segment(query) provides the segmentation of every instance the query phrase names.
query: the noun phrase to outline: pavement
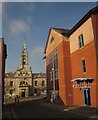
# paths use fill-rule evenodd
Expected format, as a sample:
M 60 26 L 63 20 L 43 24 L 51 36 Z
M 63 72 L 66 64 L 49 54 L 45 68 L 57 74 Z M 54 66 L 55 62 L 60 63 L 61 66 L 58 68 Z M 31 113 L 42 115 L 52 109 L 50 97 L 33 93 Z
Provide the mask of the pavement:
M 19 102 L 29 101 L 37 99 L 41 99 L 43 97 L 41 96 L 29 96 L 31 97 L 19 98 Z M 9 98 L 4 100 L 4 104 L 10 104 L 15 103 L 15 99 L 13 98 Z
M 52 109 L 57 109 L 61 111 L 65 111 L 66 113 L 66 111 L 70 113 L 72 113 L 83 116 L 86 118 L 94 118 L 98 119 L 98 109 L 90 107 L 84 106 L 66 106 L 54 103 L 50 103 L 46 101 L 46 102 L 43 103 L 43 105 Z

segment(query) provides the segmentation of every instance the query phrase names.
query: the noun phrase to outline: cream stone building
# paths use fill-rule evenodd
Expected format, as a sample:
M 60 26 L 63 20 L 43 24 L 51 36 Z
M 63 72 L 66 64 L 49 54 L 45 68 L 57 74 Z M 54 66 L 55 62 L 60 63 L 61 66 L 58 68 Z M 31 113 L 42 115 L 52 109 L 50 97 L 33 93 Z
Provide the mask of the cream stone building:
M 44 73 L 32 73 L 32 72 L 31 68 L 28 68 L 28 54 L 26 46 L 26 44 L 24 44 L 23 47 L 20 57 L 20 68 L 17 68 L 15 72 L 10 72 L 5 74 L 5 77 L 4 84 L 5 82 L 4 86 L 5 84 L 4 90 L 5 88 L 4 92 L 5 90 L 5 96 L 4 96 L 5 98 L 14 97 L 17 95 L 21 97 L 27 97 L 35 95 L 39 95 L 46 90 L 46 74 Z
M 26 44 L 24 44 L 23 47 L 20 58 L 20 68 L 16 68 L 18 69 L 14 72 L 6 73 L 5 78 L 5 98 L 8 97 L 13 97 L 17 95 L 21 97 L 27 97 L 33 95 L 33 85 L 32 72 L 31 68 L 28 68 L 28 54 L 26 46 Z
M 34 95 L 39 95 L 44 92 L 46 91 L 46 74 L 44 73 L 34 73 L 32 74 L 33 76 L 33 85 Z

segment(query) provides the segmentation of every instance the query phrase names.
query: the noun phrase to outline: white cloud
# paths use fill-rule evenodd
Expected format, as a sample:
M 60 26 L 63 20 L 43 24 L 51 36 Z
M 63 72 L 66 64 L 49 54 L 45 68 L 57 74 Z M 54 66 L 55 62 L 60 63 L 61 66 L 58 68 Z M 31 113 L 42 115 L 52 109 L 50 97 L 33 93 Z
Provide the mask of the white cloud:
M 26 19 L 24 20 L 19 19 L 17 20 L 13 20 L 9 21 L 8 32 L 8 37 L 10 38 L 10 42 L 15 46 L 17 46 L 19 41 L 19 37 L 24 34 L 25 36 L 29 36 L 28 35 L 30 32 L 30 21 Z M 4 24 L 3 23 L 3 25 L 4 25 Z M 23 35 L 23 37 L 24 37 L 24 36 Z
M 35 57 L 42 58 L 44 53 L 44 49 L 41 45 L 40 47 L 38 47 L 32 50 L 32 57 Z
M 15 34 L 19 34 L 28 32 L 30 28 L 28 24 L 29 23 L 24 22 L 26 21 L 20 20 L 13 20 L 12 22 L 11 20 L 10 27 L 10 31 L 12 35 Z
M 30 55 L 29 59 L 30 63 L 29 61 L 31 68 L 32 66 L 32 71 L 35 72 L 45 72 L 45 61 L 43 60 L 44 54 L 44 47 L 40 46 L 32 50 L 31 54 Z M 33 70 L 33 68 L 34 68 L 34 69 Z

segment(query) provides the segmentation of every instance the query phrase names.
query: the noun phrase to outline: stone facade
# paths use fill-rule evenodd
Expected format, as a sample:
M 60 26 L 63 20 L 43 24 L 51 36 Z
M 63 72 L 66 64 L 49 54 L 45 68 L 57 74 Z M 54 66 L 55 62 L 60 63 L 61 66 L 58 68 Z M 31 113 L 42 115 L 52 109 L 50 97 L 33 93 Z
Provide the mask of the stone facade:
M 46 91 L 46 74 L 44 73 L 33 73 L 33 81 L 34 91 L 34 95 L 40 95 L 41 93 Z
M 26 46 L 26 44 L 24 44 L 23 47 L 20 57 L 20 68 L 17 68 L 15 72 L 12 72 L 6 73 L 5 78 L 5 88 L 4 86 L 5 90 L 5 98 L 13 97 L 13 98 L 17 95 L 21 97 L 27 97 L 35 95 L 40 95 L 42 91 L 44 91 L 46 87 L 46 77 L 45 73 L 32 73 L 32 72 L 31 68 L 28 68 L 28 54 Z M 36 80 L 36 84 L 35 82 Z
M 27 97 L 33 95 L 33 84 L 32 79 L 33 81 L 32 76 L 32 72 L 31 68 L 28 68 L 28 54 L 26 46 L 26 44 L 24 44 L 23 47 L 22 52 L 20 58 L 20 68 L 19 68 L 14 72 L 6 73 L 5 78 L 5 98 L 8 97 L 13 97 L 17 95 L 21 97 Z

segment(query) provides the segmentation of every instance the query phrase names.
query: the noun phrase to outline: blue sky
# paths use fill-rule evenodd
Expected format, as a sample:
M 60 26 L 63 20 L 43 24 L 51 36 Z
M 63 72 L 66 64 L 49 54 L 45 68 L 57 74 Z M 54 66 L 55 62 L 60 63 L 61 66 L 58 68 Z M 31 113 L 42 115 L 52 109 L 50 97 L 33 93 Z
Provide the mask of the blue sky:
M 6 62 L 6 72 L 15 71 L 18 66 L 19 68 L 20 64 L 20 56 L 22 49 L 23 44 L 26 43 L 29 56 L 29 67 L 32 67 L 32 71 L 35 72 L 45 72 L 45 60 L 41 59 L 44 57 L 44 52 L 45 46 L 50 28 L 53 27 L 65 28 L 69 29 L 73 27 L 89 10 L 96 6 L 96 3 L 92 2 L 66 2 L 45 2 L 47 3 L 41 2 L 6 2 L 2 4 L 2 35 L 4 38 L 7 45 L 7 52 L 8 56 Z

